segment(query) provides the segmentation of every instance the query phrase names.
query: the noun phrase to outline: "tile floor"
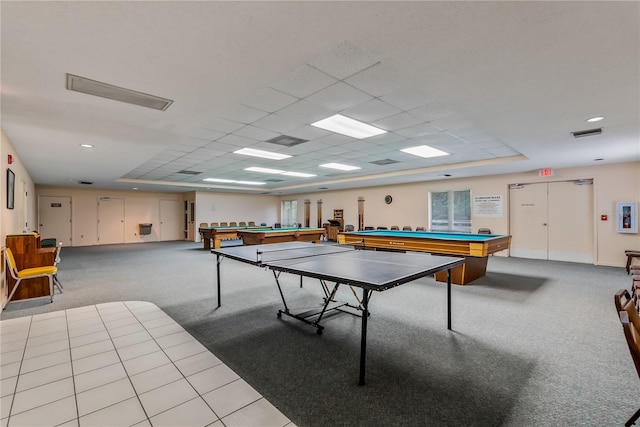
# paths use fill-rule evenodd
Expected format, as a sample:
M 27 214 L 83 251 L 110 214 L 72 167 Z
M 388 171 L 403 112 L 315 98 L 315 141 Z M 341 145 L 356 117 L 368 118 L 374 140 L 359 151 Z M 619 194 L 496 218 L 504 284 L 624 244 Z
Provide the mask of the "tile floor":
M 0 321 L 0 387 L 1 391 L 0 426 L 123 426 L 279 426 L 296 427 L 284 415 L 155 305 L 145 302 L 116 302 L 72 309 L 8 320 Z

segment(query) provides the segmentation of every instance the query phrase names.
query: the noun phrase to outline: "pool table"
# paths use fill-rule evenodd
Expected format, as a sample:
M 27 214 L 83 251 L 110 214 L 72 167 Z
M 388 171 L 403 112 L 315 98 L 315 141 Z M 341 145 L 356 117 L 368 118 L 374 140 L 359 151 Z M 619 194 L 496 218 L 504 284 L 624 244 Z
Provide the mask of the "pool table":
M 238 231 L 243 230 L 249 230 L 264 229 L 268 230 L 272 227 L 262 226 L 214 226 L 212 227 L 199 227 L 199 233 L 201 234 L 203 243 L 204 249 L 211 249 L 211 242 L 213 239 L 213 249 L 220 249 L 222 240 L 239 239 Z
M 439 232 L 372 230 L 345 232 L 338 234 L 338 243 L 371 248 L 377 248 L 391 250 L 428 252 L 434 254 L 465 257 L 465 264 L 452 269 L 452 283 L 463 285 L 485 275 L 489 255 L 504 250 L 509 249 L 511 236 L 501 235 Z M 446 282 L 446 272 L 442 273 L 436 273 L 436 280 Z
M 251 245 L 299 241 L 315 242 L 320 241 L 327 231 L 323 228 L 276 228 L 265 230 L 242 230 L 238 231 L 239 238 L 242 238 L 244 245 Z

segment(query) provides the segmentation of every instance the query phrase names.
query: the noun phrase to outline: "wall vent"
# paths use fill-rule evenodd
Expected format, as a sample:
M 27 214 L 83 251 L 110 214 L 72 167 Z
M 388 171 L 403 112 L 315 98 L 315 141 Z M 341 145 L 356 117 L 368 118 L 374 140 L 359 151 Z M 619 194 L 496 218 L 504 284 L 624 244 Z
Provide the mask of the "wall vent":
M 387 165 L 397 163 L 399 163 L 400 162 L 395 160 L 389 159 L 381 159 L 383 160 L 379 160 L 370 162 L 368 163 L 379 165 Z
M 588 130 L 571 132 L 572 135 L 576 138 L 598 135 L 602 133 L 602 128 L 596 128 L 594 129 L 590 129 Z
M 284 146 L 291 147 L 309 141 L 303 139 L 285 135 L 281 135 L 268 140 L 266 142 Z

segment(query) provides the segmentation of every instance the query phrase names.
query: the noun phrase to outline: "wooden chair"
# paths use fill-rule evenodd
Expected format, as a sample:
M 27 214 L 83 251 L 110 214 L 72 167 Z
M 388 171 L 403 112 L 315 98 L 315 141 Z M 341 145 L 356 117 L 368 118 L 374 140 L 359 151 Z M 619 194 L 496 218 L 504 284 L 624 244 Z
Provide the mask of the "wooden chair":
M 226 222 L 220 222 L 220 226 L 226 227 L 227 225 L 228 227 L 228 223 Z
M 426 228 L 424 227 L 416 227 L 416 231 L 426 231 Z
M 631 270 L 638 270 L 638 274 L 640 274 L 640 250 L 626 250 L 625 255 L 627 256 L 626 267 L 627 274 L 629 274 Z
M 617 292 L 614 298 L 616 307 L 628 346 L 639 380 L 640 380 L 640 316 L 627 290 L 623 290 Z M 628 427 L 634 424 L 640 417 L 640 407 L 624 425 Z
M 248 224 L 248 226 L 255 226 L 255 222 L 253 221 L 249 221 Z
M 231 221 L 230 223 L 229 221 L 229 226 L 237 226 L 237 222 L 233 221 Z
M 491 230 L 488 228 L 479 228 L 478 230 L 478 234 L 491 234 Z
M 204 222 L 203 222 L 199 224 L 199 227 L 208 227 L 208 223 Z
M 402 230 L 405 231 L 412 231 L 412 227 L 410 226 L 403 226 Z
M 370 226 L 365 226 L 364 230 L 374 230 L 374 227 Z
M 212 227 L 216 227 L 220 224 L 217 222 L 211 222 L 210 225 Z
M 387 230 L 389 229 L 385 226 L 379 226 L 375 229 L 380 230 Z
M 390 230 L 399 230 L 399 226 L 392 226 L 391 225 Z
M 10 301 L 23 280 L 27 279 L 47 277 L 49 281 L 50 293 L 50 301 L 53 302 L 53 295 L 54 291 L 53 287 L 54 280 L 53 275 L 57 273 L 57 266 L 46 266 L 27 268 L 20 270 L 17 269 L 16 261 L 10 248 L 5 248 L 5 258 L 8 272 L 16 281 L 14 286 L 5 303 L 2 307 L 2 311 Z
M 239 226 L 245 226 L 247 225 L 245 221 L 240 221 L 239 224 Z

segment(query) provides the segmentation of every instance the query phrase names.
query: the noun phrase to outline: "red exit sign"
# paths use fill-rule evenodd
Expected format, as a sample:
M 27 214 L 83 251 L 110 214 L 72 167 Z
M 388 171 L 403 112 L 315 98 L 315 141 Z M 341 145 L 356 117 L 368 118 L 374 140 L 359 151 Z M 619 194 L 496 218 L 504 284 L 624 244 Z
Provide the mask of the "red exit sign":
M 553 170 L 554 169 L 550 168 L 539 169 L 539 175 L 542 177 L 549 177 L 553 175 Z

